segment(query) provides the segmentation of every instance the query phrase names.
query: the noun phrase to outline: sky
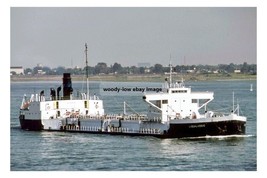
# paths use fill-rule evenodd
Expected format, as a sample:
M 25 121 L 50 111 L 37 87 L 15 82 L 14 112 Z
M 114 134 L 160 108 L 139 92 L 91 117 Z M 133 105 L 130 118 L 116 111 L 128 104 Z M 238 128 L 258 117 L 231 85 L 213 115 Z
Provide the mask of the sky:
M 121 7 L 121 8 L 109 7 L 11 7 L 11 66 L 35 67 L 40 62 L 43 66 L 56 67 L 60 66 L 71 67 L 78 66 L 80 67 L 85 66 L 85 43 L 88 43 L 88 61 L 90 66 L 94 66 L 99 62 L 104 62 L 108 65 L 112 65 L 116 62 L 124 66 L 138 65 L 138 63 L 149 63 L 153 65 L 157 63 L 167 66 L 171 57 L 172 64 L 177 65 L 196 65 L 201 64 L 205 65 L 228 64 L 232 63 L 239 64 L 246 62 L 250 64 L 257 64 L 257 28 L 257 11 L 256 7 L 139 7 Z

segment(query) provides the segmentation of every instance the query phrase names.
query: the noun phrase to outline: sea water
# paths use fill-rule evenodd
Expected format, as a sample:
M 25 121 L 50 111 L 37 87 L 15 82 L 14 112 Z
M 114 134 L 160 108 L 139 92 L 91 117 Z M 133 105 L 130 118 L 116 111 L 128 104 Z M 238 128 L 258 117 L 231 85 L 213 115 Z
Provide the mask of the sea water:
M 245 171 L 257 171 L 257 127 L 257 118 L 256 97 L 257 89 L 255 80 L 248 80 L 246 81 L 219 81 L 189 82 L 185 84 L 193 89 L 192 91 L 214 91 L 214 99 L 208 106 L 207 110 L 216 110 L 219 112 L 228 112 L 232 110 L 234 91 L 234 105 L 239 104 L 240 108 L 240 115 L 247 116 L 246 132 L 246 136 L 230 136 L 206 137 L 179 139 L 160 139 L 146 136 L 142 137 L 104 135 L 98 134 L 74 133 L 37 131 L 25 131 L 20 129 L 18 115 L 19 117 L 19 109 L 24 93 L 29 97 L 31 93 L 38 93 L 43 89 L 46 96 L 49 96 L 51 87 L 55 89 L 60 86 L 61 81 L 55 82 L 11 82 L 11 88 L 10 125 L 11 129 L 10 133 L 11 140 L 10 151 L 11 163 L 10 167 L 11 171 L 125 171 Z M 116 114 L 124 112 L 123 101 L 127 102 L 126 113 L 146 113 L 147 109 L 147 104 L 143 101 L 142 96 L 147 91 L 133 91 L 134 88 L 158 88 L 163 85 L 159 83 L 132 82 L 90 82 L 90 95 L 98 95 L 104 102 L 105 113 Z M 83 82 L 73 82 L 74 97 L 77 89 L 80 93 L 85 90 Z M 128 91 L 120 92 L 107 92 L 102 89 L 107 87 L 112 88 L 128 88 Z M 249 90 L 253 84 L 253 91 Z

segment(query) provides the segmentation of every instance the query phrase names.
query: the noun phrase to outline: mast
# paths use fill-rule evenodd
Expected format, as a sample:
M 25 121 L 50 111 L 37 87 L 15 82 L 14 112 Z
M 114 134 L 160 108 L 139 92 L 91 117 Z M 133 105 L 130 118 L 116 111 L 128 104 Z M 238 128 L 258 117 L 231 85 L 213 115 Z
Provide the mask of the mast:
M 172 71 L 171 58 L 171 53 L 170 55 L 170 64 L 169 62 L 170 68 L 170 74 L 169 81 L 170 79 L 169 83 L 170 81 L 170 86 L 169 86 L 171 89 L 172 79 Z
M 124 113 L 122 114 L 126 115 L 126 102 L 124 100 Z
M 86 90 L 87 90 L 86 92 L 87 96 L 86 94 L 87 101 L 89 98 L 89 79 L 88 74 L 89 76 L 88 72 L 89 74 L 88 69 L 88 63 L 87 54 L 88 50 L 87 47 L 87 43 L 85 43 L 85 49 L 86 63 L 86 86 L 87 84 Z
M 232 95 L 233 99 L 233 106 L 232 110 L 233 108 L 233 114 L 235 112 L 234 109 L 235 111 L 234 101 L 235 97 L 234 94 L 234 90 L 233 93 L 233 97 Z

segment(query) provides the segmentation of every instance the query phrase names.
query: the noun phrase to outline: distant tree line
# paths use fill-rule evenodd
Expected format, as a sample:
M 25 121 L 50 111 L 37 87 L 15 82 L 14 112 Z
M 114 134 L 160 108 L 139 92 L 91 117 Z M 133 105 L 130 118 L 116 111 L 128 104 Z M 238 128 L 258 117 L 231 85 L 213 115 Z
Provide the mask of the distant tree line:
M 248 64 L 245 62 L 242 64 L 237 64 L 229 63 L 231 64 L 208 65 L 179 65 L 173 66 L 173 71 L 179 73 L 203 73 L 201 74 L 210 73 L 240 73 L 256 75 L 257 73 L 257 68 L 256 64 Z M 120 74 L 162 74 L 170 71 L 169 66 L 164 66 L 160 64 L 156 64 L 150 67 L 144 67 L 128 66 L 124 67 L 120 64 L 116 62 L 112 65 L 108 66 L 105 62 L 100 62 L 93 67 L 88 65 L 88 70 L 90 75 L 105 75 L 109 74 L 113 75 Z M 81 75 L 85 74 L 86 68 L 77 68 L 79 67 L 71 68 L 67 68 L 60 66 L 56 68 L 52 68 L 45 66 L 37 66 L 33 68 L 26 68 L 24 71 L 25 74 L 32 75 L 44 74 L 49 75 L 61 75 L 66 72 L 76 75 Z

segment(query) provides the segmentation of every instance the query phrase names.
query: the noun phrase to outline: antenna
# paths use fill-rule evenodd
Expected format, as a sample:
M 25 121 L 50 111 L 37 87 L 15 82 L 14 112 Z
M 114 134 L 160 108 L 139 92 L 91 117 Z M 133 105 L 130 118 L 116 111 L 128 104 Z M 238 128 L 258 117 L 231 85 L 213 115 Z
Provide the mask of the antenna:
M 236 100 L 237 106 L 237 114 L 239 117 L 239 103 L 238 99 Z
M 71 67 L 73 70 L 73 59 L 71 57 Z
M 233 111 L 233 113 L 235 112 L 234 109 L 235 111 L 234 105 L 234 101 L 235 97 L 234 94 L 234 90 L 233 93 L 233 109 L 232 107 Z
M 250 87 L 250 91 L 253 91 L 253 84 L 251 84 Z
M 171 88 L 172 78 L 172 71 L 171 58 L 171 53 L 170 56 L 170 64 L 169 62 L 170 68 L 170 80 L 169 78 L 170 82 L 170 86 Z
M 123 114 L 126 115 L 126 102 L 124 100 L 124 110 Z
M 88 101 L 89 97 L 89 86 L 88 71 L 88 63 L 87 54 L 88 50 L 87 47 L 87 43 L 85 43 L 85 49 L 86 63 L 86 74 L 87 80 L 86 78 L 87 89 L 86 87 L 87 91 L 86 94 L 87 92 L 87 97 L 86 97 Z

